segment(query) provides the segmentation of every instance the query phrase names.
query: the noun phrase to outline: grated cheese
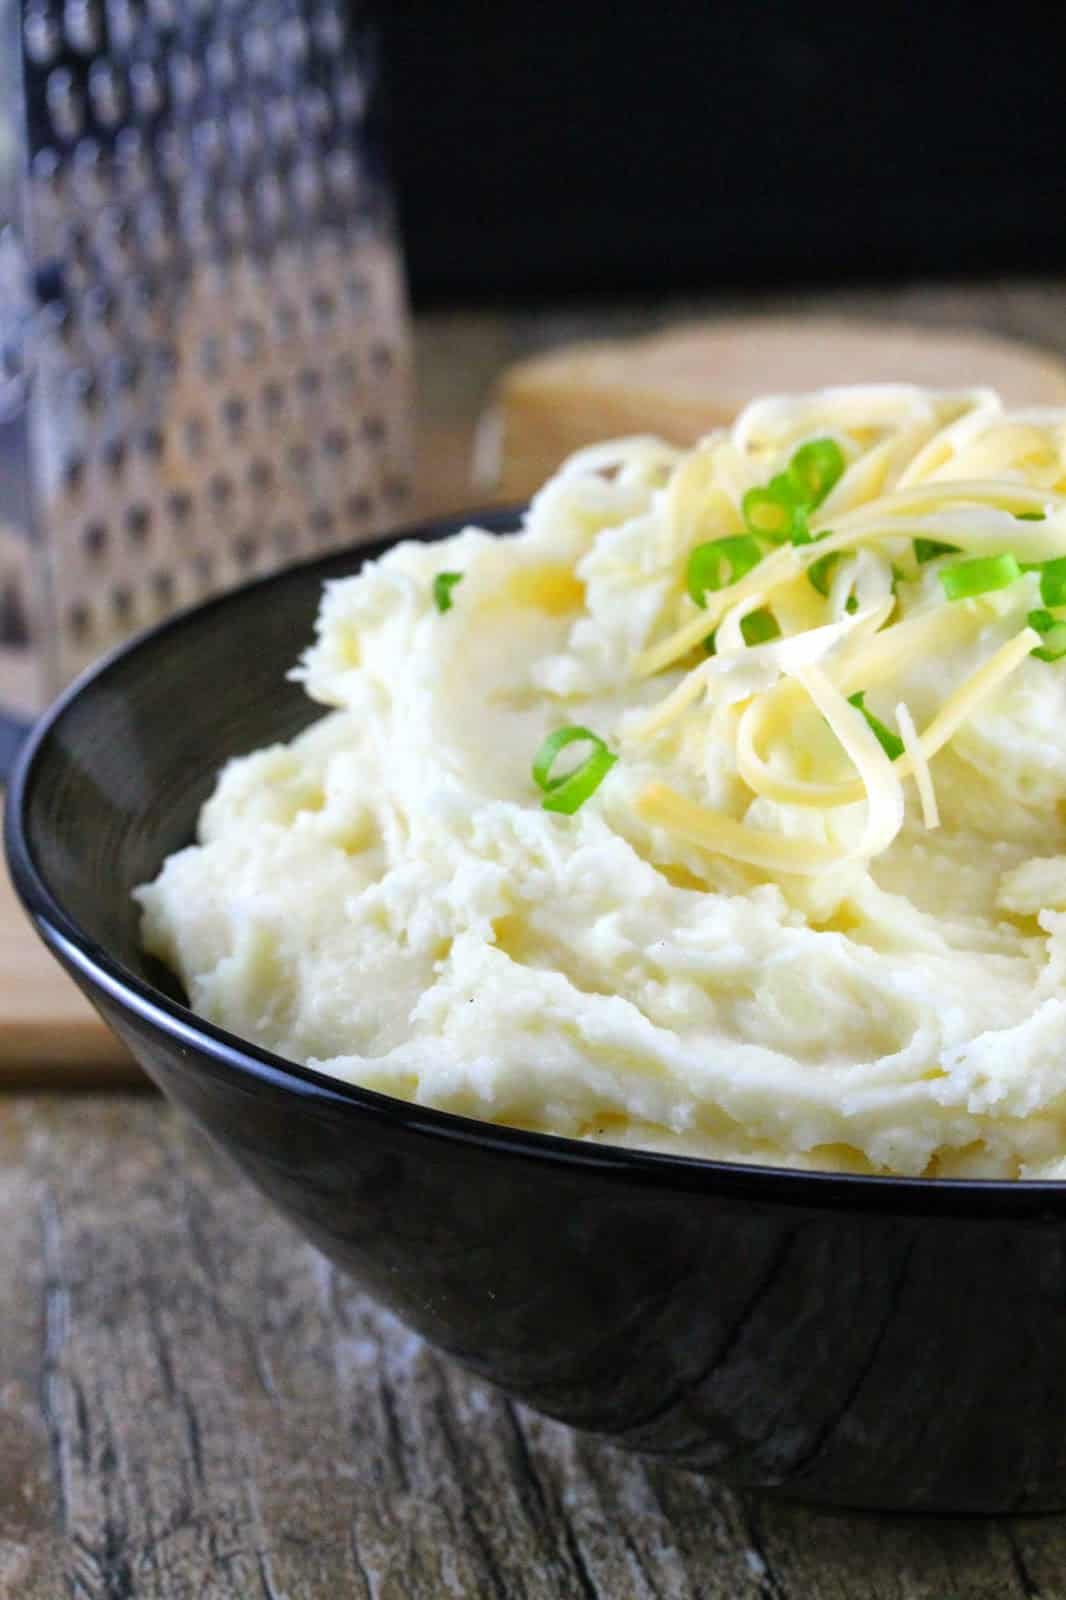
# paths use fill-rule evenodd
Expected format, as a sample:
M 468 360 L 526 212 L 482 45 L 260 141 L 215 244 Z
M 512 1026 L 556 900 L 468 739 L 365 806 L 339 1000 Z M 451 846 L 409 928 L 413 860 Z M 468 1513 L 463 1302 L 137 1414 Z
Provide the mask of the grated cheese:
M 928 829 L 939 827 L 939 815 L 934 786 L 928 761 L 909 710 L 905 703 L 901 702 L 896 708 L 896 720 L 904 750 L 910 761 L 922 808 L 924 826 Z
M 636 652 L 631 672 L 642 680 L 679 665 L 714 632 L 716 655 L 689 666 L 664 697 L 625 729 L 626 739 L 649 740 L 673 726 L 690 757 L 702 739 L 721 738 L 722 724 L 695 714 L 708 704 L 736 708 L 730 726 L 736 774 L 754 799 L 823 812 L 865 801 L 866 819 L 860 839 L 846 848 L 753 826 L 652 782 L 635 801 L 644 819 L 726 858 L 770 870 L 810 875 L 847 859 L 871 858 L 889 847 L 903 822 L 903 779 L 913 776 L 926 828 L 940 822 L 930 762 L 1040 643 L 1032 627 L 1022 627 L 998 646 L 938 708 L 920 734 L 904 700 L 897 711 L 904 752 L 893 762 L 849 694 L 898 681 L 916 661 L 999 632 L 1012 600 L 992 597 L 949 603 L 917 560 L 912 542 L 920 540 L 975 554 L 1012 553 L 1023 565 L 1066 556 L 1066 430 L 1058 413 L 1005 414 L 996 395 L 980 390 L 943 395 L 891 384 L 769 399 L 746 409 L 730 432 L 717 432 L 677 463 L 663 497 L 666 531 L 658 554 L 676 581 L 669 605 L 680 604 L 678 625 Z M 786 481 L 793 450 L 816 437 L 834 442 L 842 468 L 811 523 L 811 542 L 773 547 L 740 579 L 708 594 L 699 610 L 682 590 L 687 555 L 702 540 L 744 530 L 743 497 L 748 488 Z M 818 771 L 816 756 L 795 746 L 796 717 L 806 702 L 820 712 L 855 771 L 852 777 Z M 743 619 L 765 608 L 774 614 L 783 636 L 761 645 L 745 645 Z M 1033 583 L 1018 579 L 1015 628 L 1036 595 Z M 805 577 L 813 563 L 839 555 L 816 591 Z M 900 609 L 897 580 L 912 584 Z

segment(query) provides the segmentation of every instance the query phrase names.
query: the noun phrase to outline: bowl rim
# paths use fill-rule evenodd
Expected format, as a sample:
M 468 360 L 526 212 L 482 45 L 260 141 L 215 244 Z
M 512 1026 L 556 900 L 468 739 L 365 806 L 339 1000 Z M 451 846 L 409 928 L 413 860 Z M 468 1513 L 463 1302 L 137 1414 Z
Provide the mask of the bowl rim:
M 382 537 L 338 548 L 251 580 L 178 611 L 116 646 L 80 674 L 37 719 L 18 757 L 6 791 L 4 850 L 15 891 L 40 937 L 57 959 L 118 1006 L 184 1049 L 193 1050 L 251 1093 L 256 1084 L 295 1094 L 302 1100 L 385 1122 L 394 1129 L 537 1162 L 615 1177 L 649 1186 L 815 1210 L 830 1209 L 954 1217 L 1003 1217 L 1041 1222 L 1066 1220 L 1066 1181 L 1047 1179 L 944 1179 L 852 1173 L 730 1161 L 583 1141 L 572 1137 L 514 1128 L 411 1102 L 334 1077 L 285 1058 L 207 1021 L 127 969 L 72 918 L 38 866 L 30 837 L 29 808 L 38 762 L 71 707 L 132 657 L 152 650 L 158 642 L 254 591 L 272 588 L 319 570 L 327 583 L 333 567 L 354 572 L 403 540 L 436 541 L 471 525 L 502 534 L 513 530 L 524 508 L 513 506 L 422 519 Z

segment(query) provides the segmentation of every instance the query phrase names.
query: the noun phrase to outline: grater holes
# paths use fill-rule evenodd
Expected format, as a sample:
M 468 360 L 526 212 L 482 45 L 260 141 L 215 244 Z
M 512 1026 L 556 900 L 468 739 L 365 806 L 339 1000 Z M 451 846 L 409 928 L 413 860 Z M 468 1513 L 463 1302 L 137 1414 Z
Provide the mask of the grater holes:
M 354 193 L 359 178 L 355 160 L 350 150 L 339 148 L 330 152 L 326 159 L 326 179 L 331 193 L 344 200 Z
M 324 8 L 312 17 L 311 26 L 315 43 L 321 51 L 327 54 L 336 54 L 341 48 L 344 41 L 343 24 L 337 11 L 332 8 Z
M 127 287 L 127 292 L 134 311 L 146 317 L 150 317 L 156 309 L 159 299 L 159 287 L 157 279 L 151 274 L 142 273 L 130 278 Z M 151 364 L 161 376 L 165 376 L 167 356 L 163 353 L 167 347 L 161 344 L 155 346 L 151 352 Z
M 170 56 L 168 63 L 171 94 L 177 107 L 187 108 L 194 102 L 201 87 L 201 74 L 197 63 L 189 56 L 179 52 Z M 153 0 L 157 5 L 160 0 Z
M 199 349 L 199 368 L 204 377 L 214 380 L 220 377 L 224 367 L 222 339 L 216 334 L 206 334 L 201 339 Z
M 312 159 L 300 159 L 295 162 L 292 168 L 290 178 L 294 200 L 299 208 L 306 213 L 312 214 L 316 211 L 322 196 L 322 185 L 321 176 L 317 165 Z
M 112 613 L 117 623 L 123 626 L 127 625 L 132 620 L 134 608 L 134 599 L 132 590 L 127 585 L 116 585 L 111 589 L 110 600 Z
M 354 357 L 347 352 L 337 357 L 333 365 L 333 375 L 335 384 L 343 391 L 353 390 L 357 386 L 358 377 L 357 364 Z
M 234 546 L 234 553 L 238 567 L 243 571 L 248 571 L 254 564 L 258 551 L 258 542 L 252 534 L 244 533 L 236 540 Z
M 99 124 L 106 128 L 113 128 L 119 123 L 125 111 L 125 92 L 119 76 L 110 62 L 99 60 L 92 65 L 89 75 L 89 96 L 94 115 Z
M 213 87 L 224 92 L 231 89 L 236 80 L 237 72 L 236 60 L 231 42 L 223 37 L 213 41 L 208 47 L 206 54 L 206 61 L 208 77 Z
M 293 17 L 286 21 L 279 30 L 279 41 L 282 57 L 295 67 L 301 65 L 307 57 L 309 44 L 307 25 L 300 17 Z
M 247 162 L 259 148 L 259 128 L 249 106 L 235 106 L 227 119 L 230 145 L 238 162 Z
M 53 16 L 42 6 L 34 4 L 27 9 L 24 22 L 23 33 L 26 51 L 30 59 L 40 66 L 50 65 L 58 55 L 61 43 L 59 28 Z
M 380 376 L 384 376 L 391 372 L 395 364 L 395 356 L 392 348 L 385 341 L 376 341 L 371 345 L 370 354 L 370 361 L 374 372 Z
M 46 104 L 54 130 L 61 139 L 69 141 L 74 139 L 81 133 L 84 122 L 84 103 L 80 92 L 76 86 L 72 72 L 67 67 L 57 67 L 49 73 L 46 84 Z
M 292 337 L 298 327 L 299 319 L 297 310 L 291 302 L 280 301 L 274 309 L 274 320 L 278 337 L 282 340 L 286 340 Z
M 206 170 L 214 170 L 221 166 L 224 155 L 224 142 L 221 128 L 218 122 L 206 118 L 193 129 L 192 136 L 194 155 L 197 165 Z
M 316 290 L 311 297 L 312 311 L 316 321 L 322 329 L 328 328 L 333 322 L 336 312 L 336 304 L 335 297 L 327 290 Z
M 121 474 L 126 463 L 127 455 L 127 447 L 123 439 L 115 437 L 105 442 L 101 452 L 104 465 L 112 478 L 118 478 Z
M 232 500 L 234 492 L 234 485 L 232 479 L 224 473 L 216 473 L 211 478 L 208 485 L 208 493 L 213 504 L 220 509 L 229 505 Z
M 407 501 L 410 495 L 412 486 L 409 478 L 401 474 L 393 474 L 386 478 L 383 485 L 383 491 L 386 499 L 392 504 L 397 506 Z
M 99 50 L 101 42 L 101 19 L 95 0 L 67 0 L 64 10 L 64 31 L 67 42 L 74 51 L 89 56 Z
M 365 276 L 358 274 L 349 274 L 345 281 L 344 288 L 346 297 L 351 308 L 360 313 L 365 313 L 369 305 L 371 292 L 370 283 Z
M 167 260 L 172 252 L 174 239 L 158 197 L 152 196 L 142 200 L 136 214 L 136 233 L 139 246 L 143 256 L 157 265 Z
M 127 536 L 131 544 L 138 546 L 143 545 L 147 540 L 151 525 L 151 513 L 149 507 L 142 503 L 135 503 L 128 508 L 125 518 L 125 527 Z
M 84 646 L 88 639 L 91 631 L 91 615 L 88 605 L 83 601 L 76 601 L 69 606 L 67 613 L 67 629 L 70 639 L 76 647 Z
M 151 575 L 151 589 L 157 604 L 161 609 L 169 609 L 174 603 L 176 589 L 174 576 L 169 570 L 159 569 Z
M 86 554 L 91 560 L 96 561 L 102 558 L 106 551 L 108 540 L 108 530 L 105 523 L 98 521 L 94 521 L 85 525 L 82 531 L 82 543 Z
M 82 310 L 89 321 L 102 324 L 109 328 L 113 325 L 117 309 L 114 295 L 107 286 L 101 284 L 90 288 L 82 298 Z
M 273 50 L 270 35 L 262 25 L 248 28 L 243 35 L 242 48 L 245 61 L 250 73 L 257 75 L 267 75 L 273 66 Z
M 107 364 L 107 385 L 110 392 L 115 395 L 127 395 L 136 391 L 140 384 L 142 371 L 140 362 L 133 355 L 115 355 Z
M 309 524 L 313 537 L 319 542 L 324 542 L 334 533 L 336 522 L 334 514 L 328 507 L 319 505 L 312 509 L 309 518 Z
M 303 396 L 308 399 L 312 399 L 320 392 L 322 385 L 321 373 L 315 368 L 311 367 L 303 367 L 297 377 L 298 386 Z
M 298 132 L 298 121 L 293 101 L 287 96 L 278 96 L 267 108 L 267 124 L 268 132 L 279 154 L 287 154 L 295 144 Z
M 220 409 L 223 423 L 231 434 L 238 433 L 246 422 L 247 408 L 245 400 L 237 395 L 230 395 L 225 398 Z
M 302 475 L 309 469 L 311 462 L 311 451 L 309 445 L 304 441 L 297 441 L 289 445 L 287 452 L 287 457 L 291 470 L 298 475 Z
M 322 88 L 312 88 L 304 94 L 301 101 L 301 108 L 304 125 L 312 135 L 321 136 L 328 132 L 333 121 L 333 113 L 329 98 Z
M 346 72 L 338 80 L 335 92 L 335 99 L 342 118 L 349 123 L 356 123 L 363 115 L 366 108 L 366 91 L 362 80 L 356 73 Z
M 170 493 L 167 499 L 167 510 L 172 521 L 176 526 L 183 527 L 188 523 L 191 517 L 193 508 L 193 500 L 191 495 L 188 491 L 176 490 Z
M 364 491 L 357 491 L 347 496 L 344 506 L 345 514 L 351 524 L 358 525 L 364 523 L 370 516 L 372 508 L 371 497 Z
M 238 322 L 236 332 L 236 345 L 239 356 L 246 361 L 254 361 L 260 353 L 263 342 L 263 330 L 261 324 L 250 318 L 241 318 Z
M 152 369 L 157 377 L 161 379 L 172 378 L 178 369 L 178 347 L 166 340 L 152 349 Z
M 57 194 L 62 185 L 63 169 L 59 155 L 55 150 L 46 147 L 36 151 L 31 164 L 31 175 L 36 184 Z
M 285 388 L 278 380 L 269 380 L 262 388 L 260 395 L 260 402 L 265 418 L 269 421 L 277 420 L 282 414 L 285 404 Z
M 365 438 L 371 445 L 379 445 L 385 441 L 387 430 L 385 420 L 379 414 L 369 414 L 362 421 L 362 431 Z
M 95 411 L 99 403 L 99 385 L 94 374 L 88 368 L 78 367 L 71 372 L 68 381 L 68 390 L 71 401 L 77 408 L 87 413 Z
M 162 458 L 165 448 L 165 442 L 162 430 L 157 427 L 148 427 L 140 432 L 137 442 L 141 453 L 152 460 L 158 460 Z
M 129 75 L 130 91 L 135 114 L 143 118 L 150 118 L 157 114 L 162 107 L 164 99 L 163 90 L 155 64 L 148 61 L 138 61 L 131 66 Z M 134 130 L 123 130 L 128 133 Z
M 335 427 L 327 430 L 323 437 L 322 444 L 323 453 L 330 459 L 340 459 L 347 453 L 351 445 L 351 436 L 344 428 Z
M 67 458 L 63 464 L 62 471 L 62 482 L 64 490 L 69 494 L 78 494 L 84 486 L 86 469 L 84 458 L 79 455 L 72 455 Z
M 125 49 L 133 42 L 139 18 L 134 6 L 134 0 L 107 0 L 107 11 L 109 42 L 112 48 Z
M 198 551 L 194 556 L 192 565 L 195 578 L 203 587 L 209 586 L 213 580 L 214 572 L 214 559 L 212 553 L 208 551 Z
M 220 220 L 223 233 L 234 244 L 241 242 L 248 232 L 248 214 L 244 198 L 238 189 L 224 191 L 220 204 Z
M 121 271 L 132 255 L 134 243 L 134 232 L 130 214 L 122 205 L 104 205 L 96 217 L 96 237 L 99 249 L 104 256 L 110 258 L 109 265 Z
M 285 209 L 283 190 L 275 173 L 264 173 L 257 178 L 255 186 L 255 198 L 262 224 L 268 229 L 276 229 L 283 218 Z
M 78 142 L 73 153 L 72 163 L 75 179 L 83 197 L 90 201 L 100 198 L 102 191 L 103 158 L 100 146 L 95 139 L 83 138 Z
M 290 523 L 280 523 L 273 529 L 272 542 L 279 558 L 284 561 L 290 559 L 297 547 L 298 542 L 296 530 Z
M 147 0 L 147 11 L 152 21 L 161 29 L 170 29 L 176 26 L 178 15 L 174 0 Z
M 192 415 L 185 419 L 183 430 L 186 448 L 189 454 L 198 455 L 202 453 L 206 445 L 207 431 L 205 420 L 202 416 Z
M 265 493 L 271 486 L 274 480 L 274 470 L 272 464 L 264 458 L 258 457 L 253 459 L 248 468 L 248 478 L 249 486 L 255 493 Z

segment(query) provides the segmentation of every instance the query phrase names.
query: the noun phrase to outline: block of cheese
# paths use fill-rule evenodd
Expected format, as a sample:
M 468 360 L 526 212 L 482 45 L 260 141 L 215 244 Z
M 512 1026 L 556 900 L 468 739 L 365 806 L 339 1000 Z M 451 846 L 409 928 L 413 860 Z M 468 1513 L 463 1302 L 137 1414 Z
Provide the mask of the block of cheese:
M 607 437 L 650 432 L 688 445 L 717 425 L 730 421 L 750 398 L 773 392 L 800 391 L 837 383 L 900 381 L 939 387 L 993 386 L 1009 404 L 1066 404 L 1066 364 L 1050 352 L 985 333 L 871 321 L 796 317 L 749 317 L 681 325 L 650 336 L 564 346 L 511 367 L 501 379 L 486 435 L 494 441 L 495 461 L 481 464 L 496 472 L 495 490 L 505 499 L 523 499 L 533 492 L 572 450 Z

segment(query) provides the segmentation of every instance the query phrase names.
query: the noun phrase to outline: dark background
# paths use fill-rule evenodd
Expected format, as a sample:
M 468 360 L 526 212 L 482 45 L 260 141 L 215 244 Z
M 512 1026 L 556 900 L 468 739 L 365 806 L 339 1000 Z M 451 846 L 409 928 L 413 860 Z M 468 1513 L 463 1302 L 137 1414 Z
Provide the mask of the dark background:
M 414 295 L 419 304 L 835 281 L 1066 268 L 1066 6 L 1060 0 L 889 7 L 858 3 L 638 4 L 628 0 L 496 0 L 386 0 L 378 10 L 386 90 L 386 124 Z

